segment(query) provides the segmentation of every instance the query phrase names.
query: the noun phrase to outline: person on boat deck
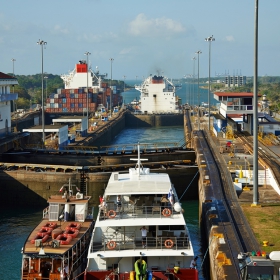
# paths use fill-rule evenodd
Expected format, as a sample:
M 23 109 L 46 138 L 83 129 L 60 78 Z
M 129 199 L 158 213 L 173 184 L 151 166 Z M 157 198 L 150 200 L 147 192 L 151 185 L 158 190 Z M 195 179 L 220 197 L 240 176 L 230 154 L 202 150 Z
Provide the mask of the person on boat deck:
M 120 195 L 118 195 L 116 201 L 117 206 L 117 210 L 120 210 L 122 205 L 122 200 Z
M 197 262 L 198 257 L 197 256 L 191 261 L 190 268 L 192 269 L 196 269 L 197 265 L 196 260 Z
M 104 215 L 106 215 L 106 211 L 107 205 L 104 198 L 102 198 L 102 201 L 99 206 L 100 210 L 103 210 Z
M 168 202 L 169 204 L 169 201 L 166 194 L 162 194 L 164 195 L 162 196 L 160 201 L 161 205 L 162 210 L 167 204 Z
M 103 198 L 100 194 L 99 196 L 99 204 L 101 204 L 103 199 Z
M 69 268 L 67 264 L 65 264 L 64 271 L 64 276 L 63 280 L 67 280 L 68 278 Z
M 142 247 L 145 248 L 146 246 L 146 240 L 148 231 L 145 226 L 141 227 L 140 229 L 142 233 Z

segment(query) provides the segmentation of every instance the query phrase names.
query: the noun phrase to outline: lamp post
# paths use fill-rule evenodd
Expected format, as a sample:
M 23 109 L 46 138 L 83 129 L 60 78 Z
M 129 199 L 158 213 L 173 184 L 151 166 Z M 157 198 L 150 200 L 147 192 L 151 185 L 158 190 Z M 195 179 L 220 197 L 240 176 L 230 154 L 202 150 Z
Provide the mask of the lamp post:
M 11 59 L 13 66 L 13 77 L 15 77 L 14 72 L 14 62 L 17 60 L 13 58 Z M 13 105 L 14 109 L 13 107 L 15 113 L 16 109 L 16 100 L 14 100 L 13 103 L 14 107 Z M 14 84 L 13 86 L 13 95 L 14 93 Z
M 193 76 L 192 83 L 193 83 L 192 86 L 193 103 L 193 116 L 194 114 L 194 103 L 195 105 L 194 96 L 195 96 L 194 91 L 195 74 L 195 62 L 196 58 L 194 57 L 192 58 L 193 62 L 193 73 L 192 78 Z
M 199 55 L 202 53 L 199 49 L 196 53 L 198 56 L 198 130 L 200 130 L 200 94 L 199 79 Z
M 254 165 L 253 174 L 253 204 L 251 205 L 256 206 L 258 203 L 258 0 L 255 0 L 255 32 L 254 53 L 254 68 L 253 99 L 253 167 Z
M 210 82 L 210 78 L 211 62 L 211 42 L 214 41 L 215 41 L 215 39 L 212 34 L 212 36 L 205 38 L 205 41 L 209 42 L 209 68 L 208 85 L 208 129 L 210 133 L 210 93 L 211 89 Z
M 112 64 L 114 60 L 113 58 L 108 59 L 110 60 L 111 64 L 111 72 L 110 87 L 110 118 L 112 115 Z
M 45 101 L 47 98 L 47 84 L 48 76 L 44 76 L 44 78 L 46 82 L 46 87 L 45 94 L 46 92 L 45 97 Z
M 45 128 L 44 111 L 44 80 L 43 63 L 43 47 L 48 43 L 44 41 L 39 39 L 40 40 L 36 43 L 41 46 L 41 73 L 42 91 L 42 137 L 43 145 L 45 145 Z
M 87 77 L 86 81 L 87 85 L 86 89 L 87 99 L 86 97 L 87 103 L 87 130 L 89 127 L 89 98 L 88 94 L 89 96 L 88 91 L 88 56 L 92 54 L 91 53 L 87 51 L 88 52 L 86 52 L 83 54 L 87 56 Z
M 124 98 L 123 103 L 125 106 L 125 80 L 126 76 L 124 74 L 123 78 L 124 76 Z

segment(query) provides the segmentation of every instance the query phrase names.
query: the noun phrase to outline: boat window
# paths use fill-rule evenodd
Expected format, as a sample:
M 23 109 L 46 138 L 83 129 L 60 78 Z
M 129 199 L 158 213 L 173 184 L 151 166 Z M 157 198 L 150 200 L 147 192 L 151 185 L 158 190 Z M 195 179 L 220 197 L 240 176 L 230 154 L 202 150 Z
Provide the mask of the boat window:
M 59 205 L 55 203 L 50 203 L 49 210 L 49 220 L 52 221 L 57 221 L 58 219 L 58 217 Z
M 169 230 L 167 231 L 181 230 L 181 231 L 185 230 L 185 229 L 184 225 L 171 225 L 173 226 L 169 225 L 162 225 L 157 229 L 162 230 Z

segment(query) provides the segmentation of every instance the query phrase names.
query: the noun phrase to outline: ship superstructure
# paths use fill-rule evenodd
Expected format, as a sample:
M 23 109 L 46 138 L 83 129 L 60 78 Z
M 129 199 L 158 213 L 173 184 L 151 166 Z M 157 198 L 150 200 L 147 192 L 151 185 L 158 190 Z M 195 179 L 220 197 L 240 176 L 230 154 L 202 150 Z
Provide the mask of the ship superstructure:
M 179 109 L 178 98 L 175 93 L 176 89 L 175 85 L 169 80 L 166 77 L 154 75 L 154 76 L 150 75 L 149 77 L 145 79 L 143 83 L 139 86 L 135 86 L 136 90 L 140 91 L 140 109 L 142 113 L 146 113 L 150 114 L 157 113 L 179 113 Z

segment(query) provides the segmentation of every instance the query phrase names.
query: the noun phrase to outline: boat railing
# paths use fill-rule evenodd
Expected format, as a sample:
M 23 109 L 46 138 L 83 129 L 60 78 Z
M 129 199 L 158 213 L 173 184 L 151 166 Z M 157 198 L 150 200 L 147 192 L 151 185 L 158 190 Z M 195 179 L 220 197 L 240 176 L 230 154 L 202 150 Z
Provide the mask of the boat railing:
M 177 212 L 170 206 L 153 205 L 149 206 L 143 205 L 145 206 L 140 206 L 129 204 L 122 204 L 122 206 L 118 206 L 113 203 L 107 203 L 107 207 L 100 210 L 99 220 L 116 219 L 124 219 L 147 218 L 162 218 L 160 219 L 174 218 L 178 217 L 182 212 Z
M 126 250 L 150 250 L 155 249 L 184 250 L 190 249 L 190 244 L 188 236 L 182 237 L 172 236 L 164 236 L 146 237 L 144 242 L 141 237 L 125 236 L 120 233 L 116 234 L 116 235 L 108 237 L 109 238 L 104 237 L 102 242 L 93 242 L 90 249 L 92 253 L 99 251 L 106 251 L 119 250 L 117 251 Z

